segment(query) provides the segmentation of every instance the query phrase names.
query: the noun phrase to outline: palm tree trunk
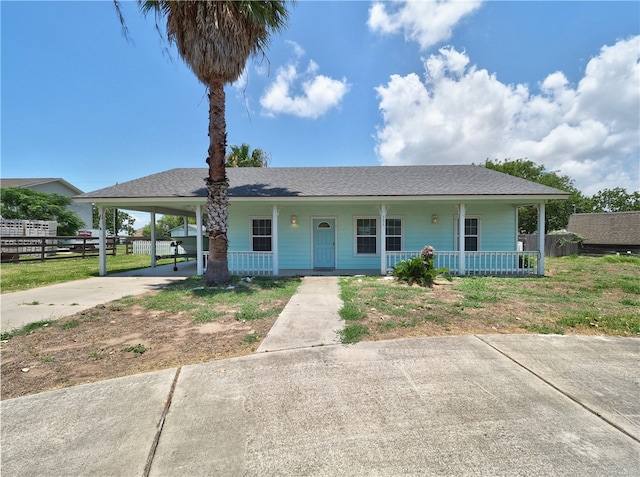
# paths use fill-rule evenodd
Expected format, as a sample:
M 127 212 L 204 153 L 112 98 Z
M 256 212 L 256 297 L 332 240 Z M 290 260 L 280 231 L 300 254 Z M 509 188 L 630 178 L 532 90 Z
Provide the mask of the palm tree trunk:
M 207 230 L 209 238 L 209 257 L 204 279 L 207 286 L 211 286 L 229 282 L 230 278 L 227 256 L 228 244 L 227 236 L 228 218 L 228 183 L 225 167 L 226 139 L 225 100 L 224 82 L 220 80 L 215 80 L 209 83 L 209 133 L 210 143 L 207 161 L 209 168 L 208 176 L 206 180 L 207 196 Z

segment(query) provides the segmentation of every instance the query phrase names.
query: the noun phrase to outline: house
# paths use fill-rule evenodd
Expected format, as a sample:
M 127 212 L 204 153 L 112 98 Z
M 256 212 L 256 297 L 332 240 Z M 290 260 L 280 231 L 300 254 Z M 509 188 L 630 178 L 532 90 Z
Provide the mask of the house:
M 41 192 L 50 194 L 54 193 L 65 196 L 73 197 L 84 192 L 61 178 L 2 178 L 0 181 L 0 187 L 4 188 L 15 187 L 30 189 L 37 192 Z M 68 208 L 76 213 L 84 223 L 86 229 L 91 229 L 93 221 L 92 212 L 92 205 L 89 203 L 79 203 L 74 201 Z
M 170 230 L 170 235 L 172 238 L 177 237 L 181 237 L 190 236 L 195 237 L 197 234 L 197 230 L 196 225 L 192 224 L 187 224 L 187 230 L 185 230 L 185 226 L 183 225 L 175 227 Z
M 584 238 L 581 252 L 597 254 L 610 253 L 629 253 L 640 254 L 640 211 L 626 212 L 588 213 L 572 214 L 569 219 L 567 230 Z
M 443 166 L 242 168 L 227 168 L 229 183 L 229 268 L 231 273 L 285 275 L 317 273 L 352 274 L 384 274 L 399 261 L 417 255 L 426 244 L 436 248 L 436 266 L 445 267 L 458 274 L 544 274 L 544 257 L 535 252 L 517 252 L 518 207 L 526 205 L 537 205 L 544 238 L 545 204 L 549 199 L 567 199 L 566 192 L 474 165 Z M 93 202 L 100 208 L 113 207 L 150 212 L 153 225 L 156 213 L 196 217 L 197 229 L 201 227 L 206 209 L 206 191 L 204 184 L 207 168 L 177 168 L 81 195 L 76 200 Z M 206 254 L 207 238 L 196 237 L 198 273 L 202 275 Z M 103 263 L 101 273 L 107 273 Z

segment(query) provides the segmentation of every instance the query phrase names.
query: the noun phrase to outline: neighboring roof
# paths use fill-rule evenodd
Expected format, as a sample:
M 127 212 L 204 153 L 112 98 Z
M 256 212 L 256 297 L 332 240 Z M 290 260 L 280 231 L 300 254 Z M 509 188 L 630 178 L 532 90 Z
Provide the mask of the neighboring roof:
M 229 198 L 260 198 L 315 197 L 320 198 L 381 197 L 486 196 L 529 196 L 555 198 L 567 198 L 569 193 L 479 166 L 469 165 L 453 165 L 449 166 L 383 166 L 349 167 L 235 168 L 227 168 L 227 175 L 230 183 Z M 207 175 L 207 168 L 177 168 L 81 195 L 81 199 L 154 198 L 207 198 L 203 180 Z
M 54 182 L 59 182 L 76 194 L 83 194 L 82 190 L 74 186 L 61 178 L 0 178 L 0 187 L 5 188 L 14 187 L 29 188 Z
M 579 235 L 585 239 L 583 243 L 587 245 L 640 245 L 640 211 L 632 212 L 595 213 L 581 214 L 571 214 L 567 228 L 568 231 Z

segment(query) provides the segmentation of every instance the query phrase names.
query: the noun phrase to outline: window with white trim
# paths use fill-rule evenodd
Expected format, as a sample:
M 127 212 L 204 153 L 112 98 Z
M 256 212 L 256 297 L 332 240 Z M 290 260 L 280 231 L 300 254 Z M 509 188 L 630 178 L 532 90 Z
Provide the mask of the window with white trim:
M 478 251 L 480 242 L 480 217 L 465 217 L 464 235 L 465 247 L 465 251 Z M 459 235 L 458 230 L 459 219 L 456 219 L 456 249 L 459 249 Z
M 355 242 L 356 254 L 377 254 L 377 218 L 363 218 L 355 218 Z
M 385 241 L 386 251 L 402 251 L 402 218 L 398 217 L 386 218 Z
M 252 251 L 272 251 L 272 218 L 254 218 L 252 221 Z

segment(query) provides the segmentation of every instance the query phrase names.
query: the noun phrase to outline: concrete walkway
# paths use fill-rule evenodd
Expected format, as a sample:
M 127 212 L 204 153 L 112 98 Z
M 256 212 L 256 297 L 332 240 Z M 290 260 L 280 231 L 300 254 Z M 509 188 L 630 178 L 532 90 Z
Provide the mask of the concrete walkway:
M 298 291 L 290 300 L 272 328 L 260 345 L 256 352 L 264 352 L 335 344 L 339 342 L 338 332 L 344 327 L 344 321 L 339 318 L 338 312 L 343 304 L 339 297 L 339 289 L 337 277 L 304 277 Z
M 1 475 L 110 476 L 337 476 L 425 476 L 640 476 L 640 339 L 631 338 L 519 335 L 468 336 L 380 341 L 349 346 L 329 345 L 336 332 L 337 278 L 320 279 L 306 278 L 265 341 L 260 352 L 243 357 L 147 373 L 3 401 L 0 405 L 1 445 Z M 321 323 L 316 334 L 305 334 L 305 329 Z

